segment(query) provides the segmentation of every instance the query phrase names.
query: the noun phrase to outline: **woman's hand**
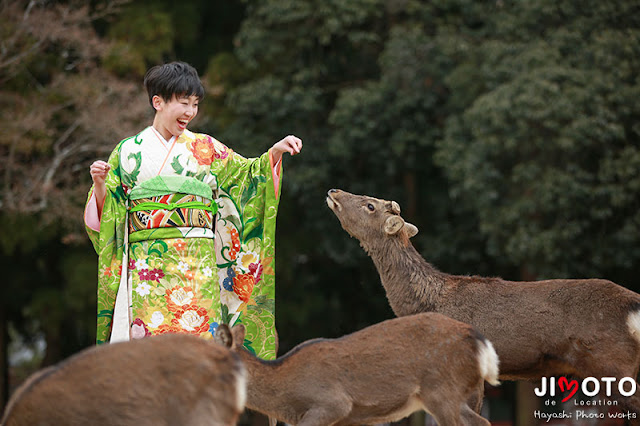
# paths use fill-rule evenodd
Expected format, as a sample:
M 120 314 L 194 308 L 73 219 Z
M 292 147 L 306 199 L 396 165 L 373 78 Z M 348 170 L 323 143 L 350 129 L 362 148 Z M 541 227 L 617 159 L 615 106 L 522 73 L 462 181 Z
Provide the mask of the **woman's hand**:
M 94 193 L 98 210 L 98 217 L 101 217 L 102 212 L 106 195 L 106 187 L 105 180 L 110 168 L 109 164 L 101 160 L 98 160 L 91 164 L 90 168 L 90 172 L 92 179 L 94 183 Z
M 100 184 L 104 185 L 107 174 L 110 169 L 109 164 L 102 160 L 98 160 L 91 164 L 90 169 L 90 173 L 93 181 L 95 185 L 100 185 Z
M 284 138 L 273 145 L 272 150 L 272 154 L 274 162 L 277 163 L 279 162 L 284 152 L 288 152 L 291 156 L 299 154 L 302 148 L 302 140 L 295 136 L 289 135 Z

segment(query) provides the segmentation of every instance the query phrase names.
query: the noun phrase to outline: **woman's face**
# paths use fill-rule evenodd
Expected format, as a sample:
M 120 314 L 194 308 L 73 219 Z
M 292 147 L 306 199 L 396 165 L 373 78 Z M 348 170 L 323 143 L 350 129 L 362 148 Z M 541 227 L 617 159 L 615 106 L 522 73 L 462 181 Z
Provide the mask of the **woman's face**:
M 194 95 L 188 97 L 184 96 L 173 96 L 170 101 L 166 101 L 157 95 L 153 97 L 153 105 L 156 110 L 156 115 L 153 123 L 153 127 L 160 132 L 167 141 L 173 136 L 178 137 L 186 129 L 189 122 L 197 115 L 199 99 Z

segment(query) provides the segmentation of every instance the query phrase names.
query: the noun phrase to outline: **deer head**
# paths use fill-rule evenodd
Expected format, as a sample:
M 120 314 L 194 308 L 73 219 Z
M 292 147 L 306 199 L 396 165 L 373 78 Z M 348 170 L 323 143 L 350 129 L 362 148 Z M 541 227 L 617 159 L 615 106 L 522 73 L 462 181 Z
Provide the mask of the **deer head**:
M 349 234 L 362 242 L 377 237 L 399 237 L 409 239 L 418 233 L 417 227 L 405 221 L 400 215 L 400 207 L 396 201 L 388 201 L 366 196 L 356 195 L 337 189 L 330 189 L 326 200 L 329 207 L 338 218 L 342 226 Z

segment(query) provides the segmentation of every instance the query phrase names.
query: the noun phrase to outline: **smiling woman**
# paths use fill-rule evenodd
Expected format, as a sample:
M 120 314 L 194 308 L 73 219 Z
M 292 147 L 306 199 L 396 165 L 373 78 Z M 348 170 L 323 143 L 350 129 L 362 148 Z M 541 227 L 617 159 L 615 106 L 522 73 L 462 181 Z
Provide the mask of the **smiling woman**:
M 249 331 L 247 348 L 264 358 L 275 358 L 274 277 L 274 251 L 275 225 L 280 189 L 281 157 L 285 151 L 293 155 L 300 152 L 303 143 L 295 136 L 287 136 L 258 158 L 246 159 L 209 135 L 190 132 L 186 127 L 197 114 L 204 91 L 196 71 L 188 64 L 177 62 L 151 68 L 144 79 L 155 115 L 152 126 L 118 144 L 107 162 L 97 161 L 90 167 L 94 185 L 90 193 L 85 213 L 87 231 L 99 256 L 98 310 L 98 342 L 125 340 L 167 333 L 187 333 L 210 339 L 220 323 L 243 322 Z

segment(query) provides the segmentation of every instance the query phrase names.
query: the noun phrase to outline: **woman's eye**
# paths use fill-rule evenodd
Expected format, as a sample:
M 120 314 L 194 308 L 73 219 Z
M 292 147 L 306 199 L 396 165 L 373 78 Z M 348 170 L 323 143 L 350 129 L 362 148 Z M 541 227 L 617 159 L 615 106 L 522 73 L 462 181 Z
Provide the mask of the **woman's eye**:
M 375 209 L 375 207 L 370 203 L 366 205 L 368 206 L 366 207 L 370 210 L 368 211 L 374 211 Z

